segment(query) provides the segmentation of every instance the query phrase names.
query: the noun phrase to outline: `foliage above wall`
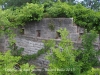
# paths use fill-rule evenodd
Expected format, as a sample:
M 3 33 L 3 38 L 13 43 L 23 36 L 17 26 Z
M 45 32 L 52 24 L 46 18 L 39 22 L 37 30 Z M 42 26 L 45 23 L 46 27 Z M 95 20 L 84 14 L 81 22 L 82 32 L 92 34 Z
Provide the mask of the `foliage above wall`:
M 54 3 L 51 7 L 46 10 L 47 12 L 45 13 L 48 13 L 50 17 L 55 17 L 53 18 L 60 17 L 67 17 L 65 18 L 73 17 L 74 18 L 74 22 L 78 25 L 86 28 L 89 30 L 94 29 L 94 28 L 98 31 L 100 31 L 100 22 L 99 24 L 100 16 L 100 12 L 97 12 L 90 9 L 86 8 L 80 4 L 74 5 L 69 5 L 65 3 L 57 2 L 58 3 Z
M 13 34 L 14 32 L 18 27 L 19 26 L 25 25 L 24 24 L 25 22 L 33 20 L 37 20 L 37 21 L 42 19 L 43 13 L 44 10 L 42 5 L 35 4 L 29 3 L 31 4 L 27 3 L 25 6 L 18 8 L 14 9 L 0 10 L 0 34 L 7 34 L 9 38 L 10 42 L 14 42 L 12 44 L 16 41 L 15 40 L 11 40 L 15 37 L 15 34 Z
M 35 20 L 40 20 L 44 17 L 42 16 L 47 17 L 51 17 L 55 18 L 58 17 L 62 17 L 67 18 L 72 17 L 74 18 L 74 22 L 78 25 L 84 27 L 85 27 L 89 30 L 94 28 L 98 31 L 100 31 L 100 22 L 99 24 L 100 16 L 100 12 L 94 11 L 90 9 L 86 8 L 80 4 L 74 5 L 70 5 L 66 3 L 63 3 L 59 1 L 55 3 L 50 4 L 52 3 L 50 3 L 38 4 L 28 3 L 24 6 L 16 8 L 17 9 L 7 9 L 3 11 L 4 10 L 0 10 L 1 14 L 0 12 L 0 29 L 2 28 L 6 30 L 7 28 L 11 27 L 15 27 L 19 25 L 23 25 L 24 22 Z
M 0 11 L 1 12 L 0 15 L 0 30 L 5 30 L 11 27 L 15 28 L 20 25 L 23 25 L 24 22 L 34 20 L 41 20 L 43 15 L 43 12 L 44 10 L 42 5 L 35 4 L 29 3 L 31 4 L 27 3 L 26 5 L 20 8 L 13 9 L 1 10 Z

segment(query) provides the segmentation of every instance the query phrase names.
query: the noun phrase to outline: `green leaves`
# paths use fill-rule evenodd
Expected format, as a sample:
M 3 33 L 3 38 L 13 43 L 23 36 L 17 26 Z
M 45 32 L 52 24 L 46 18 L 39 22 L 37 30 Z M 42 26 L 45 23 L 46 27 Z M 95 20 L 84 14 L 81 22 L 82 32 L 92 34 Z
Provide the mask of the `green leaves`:
M 0 53 L 0 74 L 3 75 L 14 75 L 12 74 L 17 75 L 34 75 L 32 72 L 34 68 L 34 66 L 30 66 L 27 62 L 27 64 L 19 65 L 18 62 L 21 58 L 20 56 L 12 56 L 10 52 L 10 50 L 8 50 L 8 51 L 3 54 L 4 53 Z
M 44 9 L 46 10 L 46 13 L 48 13 L 50 17 L 55 17 L 53 18 L 60 17 L 62 18 L 63 16 L 64 18 L 67 17 L 65 18 L 73 17 L 74 18 L 74 22 L 78 25 L 82 27 L 84 27 L 89 30 L 94 29 L 95 28 L 98 32 L 100 29 L 100 22 L 99 24 L 100 16 L 100 12 L 98 11 L 94 11 L 85 7 L 80 4 L 72 5 L 68 5 L 67 3 L 57 2 L 55 3 L 53 3 L 52 6 L 51 5 L 48 9 Z
M 73 11 L 73 10 L 71 6 L 65 3 L 57 2 L 55 3 L 54 3 L 51 7 L 47 9 L 47 14 L 48 12 L 51 16 L 52 17 L 71 17 L 73 14 L 72 15 Z M 59 7 L 59 5 L 60 5 L 60 6 Z
M 22 26 L 28 21 L 37 20 L 38 21 L 42 19 L 43 15 L 43 10 L 44 12 L 43 5 L 40 5 L 31 3 L 27 3 L 26 5 L 22 7 L 18 7 L 18 9 L 16 6 L 16 9 L 12 9 L 12 8 L 4 10 L 0 10 L 0 34 L 7 34 L 5 35 L 9 37 L 9 42 L 11 45 L 16 42 L 15 41 L 14 39 L 16 35 L 14 34 L 16 29 L 20 26 Z
M 67 29 L 61 29 L 57 31 L 61 34 L 61 40 L 57 45 L 56 43 L 51 47 L 51 51 L 50 54 L 47 55 L 47 59 L 50 61 L 49 68 L 51 70 L 53 70 L 53 71 L 49 71 L 48 74 L 51 75 L 65 75 L 65 74 L 69 75 L 74 73 L 74 75 L 79 75 L 80 74 L 79 67 L 80 69 L 80 64 L 79 63 L 75 61 L 75 57 L 76 57 L 74 53 L 75 51 L 74 52 L 72 44 L 71 40 L 70 40 L 66 38 L 68 34 L 69 33 L 65 30 Z M 57 71 L 54 71 L 55 69 L 59 69 L 59 71 L 55 70 Z M 74 70 L 70 70 L 72 69 L 75 68 L 75 72 Z M 58 45 L 57 46 L 57 47 L 54 46 Z M 64 71 L 61 71 L 62 70 Z
M 94 42 L 96 41 L 97 35 L 96 31 L 92 30 L 88 33 L 86 32 L 82 37 L 82 46 L 83 46 L 80 53 L 78 57 L 78 61 L 82 62 L 83 63 L 81 67 L 81 69 L 82 67 L 81 72 L 85 72 L 89 70 L 93 67 L 98 66 L 100 63 L 99 59 L 98 61 L 99 54 L 99 50 L 96 50 L 94 46 Z M 91 37 L 91 38 L 90 39 L 90 37 Z M 80 49 L 79 48 L 79 50 L 80 50 Z

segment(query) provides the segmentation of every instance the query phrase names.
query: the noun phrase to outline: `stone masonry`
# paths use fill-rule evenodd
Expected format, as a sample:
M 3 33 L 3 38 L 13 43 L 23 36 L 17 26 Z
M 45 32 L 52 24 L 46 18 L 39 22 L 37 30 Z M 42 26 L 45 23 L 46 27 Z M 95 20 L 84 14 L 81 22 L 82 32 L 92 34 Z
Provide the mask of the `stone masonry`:
M 73 25 L 73 18 L 44 18 L 44 19 L 38 22 L 30 22 L 28 23 L 22 28 L 24 32 L 23 33 L 23 34 L 16 37 L 17 42 L 16 43 L 17 46 L 25 48 L 24 49 L 24 50 L 23 54 L 32 54 L 37 53 L 37 51 L 43 48 L 43 45 L 42 40 L 54 39 L 57 40 L 61 38 L 58 34 L 57 31 L 58 30 L 61 28 L 66 28 L 69 32 L 68 38 L 70 39 L 74 42 L 76 42 L 74 43 L 80 42 L 79 37 L 78 28 L 76 25 Z M 52 31 L 51 27 L 55 27 L 54 28 Z
M 46 18 L 42 19 L 43 20 L 36 22 L 38 21 L 34 21 L 27 23 L 26 24 L 24 27 L 20 28 L 22 31 L 22 32 L 16 35 L 18 36 L 14 39 L 16 39 L 16 44 L 20 49 L 20 47 L 24 48 L 23 55 L 30 54 L 28 55 L 36 53 L 44 47 L 44 45 L 42 41 L 44 40 L 53 39 L 56 41 L 60 40 L 61 37 L 60 36 L 58 32 L 57 34 L 57 30 L 59 30 L 61 28 L 66 28 L 69 32 L 68 38 L 72 40 L 73 43 L 74 41 L 74 45 L 76 49 L 79 45 L 80 47 L 81 42 L 81 38 L 80 37 L 84 32 L 84 28 L 82 28 L 74 24 L 73 23 L 73 18 Z M 44 59 L 44 57 L 46 55 L 42 55 L 33 62 L 30 62 L 36 64 L 42 67 L 46 66 L 48 63 L 49 62 Z M 1 37 L 0 42 L 0 49 L 2 49 L 6 50 L 8 45 L 8 41 L 7 38 L 4 40 L 3 41 Z M 100 49 L 99 47 L 100 47 L 99 45 L 100 41 L 99 34 L 97 40 L 94 44 L 95 44 L 95 48 L 98 49 Z M 43 61 L 47 61 L 45 62 Z

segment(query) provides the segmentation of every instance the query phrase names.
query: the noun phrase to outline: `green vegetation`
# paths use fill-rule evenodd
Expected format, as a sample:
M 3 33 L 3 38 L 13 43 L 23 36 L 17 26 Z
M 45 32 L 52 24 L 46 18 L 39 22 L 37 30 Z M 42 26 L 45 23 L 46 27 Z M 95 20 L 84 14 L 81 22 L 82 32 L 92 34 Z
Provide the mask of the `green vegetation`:
M 17 75 L 36 75 L 32 73 L 34 69 L 34 66 L 28 64 L 28 63 L 21 65 L 18 64 L 18 61 L 22 58 L 19 56 L 12 56 L 10 52 L 10 50 L 9 50 L 5 53 L 0 53 L 0 75 L 14 75 L 12 74 Z
M 91 68 L 96 66 L 100 66 L 100 60 L 99 62 L 98 58 L 100 55 L 100 51 L 95 49 L 93 43 L 96 41 L 97 35 L 95 31 L 91 30 L 89 33 L 85 33 L 82 37 L 82 48 L 79 48 L 77 52 L 79 52 L 79 54 L 76 58 L 76 61 L 78 61 L 82 63 L 81 70 L 81 72 L 85 72 L 89 70 L 91 70 Z M 90 39 L 90 37 L 91 37 L 91 38 Z
M 67 33 L 66 29 L 61 29 L 57 31 L 60 32 L 61 36 L 61 40 L 57 46 L 58 47 L 55 47 L 56 43 L 55 42 L 51 45 L 53 45 L 51 48 L 51 52 L 49 52 L 49 55 L 48 53 L 47 58 L 50 62 L 49 66 L 49 70 L 53 70 L 52 71 L 48 71 L 48 74 L 51 75 L 87 75 L 100 74 L 100 69 L 92 69 L 92 67 L 98 66 L 98 63 L 100 67 L 100 61 L 98 59 L 99 54 L 100 56 L 100 51 L 94 49 L 94 48 L 93 44 L 96 39 L 97 35 L 95 31 L 91 30 L 93 31 L 90 31 L 90 33 L 85 33 L 82 37 L 82 48 L 81 48 L 77 50 L 73 50 L 73 46 L 71 40 L 67 39 L 66 38 L 67 34 L 68 36 L 68 31 Z
M 71 40 L 67 39 L 66 38 L 68 34 L 69 33 L 65 30 L 67 29 L 61 29 L 57 31 L 59 32 L 61 36 L 61 40 L 57 45 L 56 42 L 52 40 L 46 41 L 45 40 L 45 45 L 44 49 L 40 50 L 39 50 L 37 54 L 29 55 L 22 56 L 22 59 L 20 55 L 17 55 L 15 54 L 11 51 L 9 50 L 5 53 L 0 53 L 0 69 L 1 67 L 0 72 L 1 70 L 0 74 L 10 75 L 14 73 L 16 73 L 16 75 L 33 75 L 32 71 L 34 67 L 30 66 L 29 68 L 29 64 L 26 63 L 31 59 L 37 59 L 35 58 L 42 54 L 47 52 L 48 50 L 48 54 L 46 58 L 50 61 L 49 68 L 48 75 L 67 75 L 65 74 L 70 75 L 89 75 L 100 74 L 100 69 L 96 68 L 98 69 L 92 68 L 93 67 L 100 63 L 98 60 L 98 58 L 100 51 L 96 51 L 93 46 L 93 43 L 96 39 L 97 35 L 95 31 L 93 31 L 93 30 L 88 33 L 85 33 L 82 37 L 82 48 L 77 49 L 79 50 L 74 50 L 73 46 L 73 42 L 72 44 Z M 13 57 L 11 53 L 13 53 L 14 55 Z M 12 50 L 14 49 L 11 46 Z M 15 50 L 17 50 L 17 47 L 14 48 L 16 48 Z M 27 69 L 28 71 L 24 70 Z
M 29 55 L 22 55 L 22 51 L 25 49 L 21 48 L 19 50 L 17 46 L 15 46 L 15 48 L 11 46 L 12 47 L 8 47 L 11 49 L 11 54 L 14 56 L 20 56 L 21 58 L 18 63 L 20 64 L 24 64 L 31 60 L 31 59 L 34 60 L 42 54 L 44 54 L 49 50 L 52 45 L 52 44 L 54 41 L 49 40 L 45 40 L 44 42 L 43 40 L 44 46 L 44 48 L 40 50 L 35 54 Z
M 19 64 L 23 64 L 26 63 L 32 59 L 33 60 L 34 60 L 42 54 L 44 54 L 48 51 L 44 49 L 42 49 L 40 50 L 35 54 L 29 55 L 24 55 L 20 56 L 22 57 L 19 62 Z
M 51 48 L 51 53 L 48 54 L 47 58 L 50 62 L 49 66 L 49 70 L 54 70 L 52 71 L 48 71 L 48 74 L 51 75 L 80 75 L 80 71 L 81 67 L 80 69 L 81 64 L 79 62 L 75 61 L 76 56 L 75 55 L 76 51 L 74 50 L 73 49 L 72 43 L 71 40 L 67 39 L 66 38 L 67 34 L 68 36 L 68 31 L 67 33 L 66 29 L 61 29 L 57 31 L 61 34 L 61 40 L 58 45 L 58 47 L 55 47 L 56 43 L 54 42 L 52 47 Z
M 18 48 L 18 46 L 16 46 L 15 42 L 13 45 L 9 45 L 9 47 L 7 48 L 11 49 L 11 54 L 14 56 L 22 56 L 22 52 L 24 51 L 24 48 Z
M 1 14 L 0 12 L 0 34 L 7 34 L 5 35 L 9 37 L 9 41 L 12 46 L 16 41 L 14 39 L 15 35 L 16 36 L 14 32 L 17 32 L 13 30 L 16 30 L 19 26 L 23 26 L 25 23 L 25 22 L 29 21 L 36 20 L 38 21 L 42 19 L 43 11 L 44 10 L 42 5 L 35 4 L 29 3 L 31 4 L 27 3 L 26 5 L 20 8 L 16 8 L 15 10 L 11 9 L 4 10 L 0 10 Z
M 18 63 L 22 62 L 21 61 L 25 63 L 29 60 L 32 59 L 34 59 L 41 54 L 45 53 L 45 52 L 51 48 L 52 53 L 47 57 L 50 62 L 49 66 L 49 70 L 52 69 L 65 70 L 63 71 L 49 71 L 48 74 L 51 75 L 66 75 L 64 74 L 71 75 L 84 75 L 82 74 L 92 75 L 97 73 L 100 74 L 99 69 L 92 69 L 92 67 L 93 67 L 100 63 L 98 60 L 98 57 L 100 52 L 94 49 L 93 44 L 97 36 L 96 33 L 99 32 L 100 32 L 100 12 L 98 11 L 96 11 L 86 8 L 80 4 L 74 5 L 70 5 L 59 0 L 57 1 L 59 2 L 50 2 L 50 4 L 47 0 L 47 3 L 41 4 L 27 3 L 24 5 L 20 7 L 11 8 L 3 10 L 0 10 L 0 35 L 7 34 L 5 35 L 9 37 L 9 40 L 11 51 L 8 51 L 5 53 L 4 54 L 0 53 L 0 75 L 12 75 L 14 72 L 14 75 L 31 75 L 32 69 L 35 67 L 29 67 L 29 65 L 28 64 L 24 64 L 19 66 Z M 64 17 L 65 18 L 73 17 L 74 18 L 74 22 L 78 25 L 86 28 L 91 33 L 83 35 L 82 40 L 82 44 L 83 48 L 79 48 L 78 50 L 73 50 L 73 46 L 71 41 L 68 39 L 66 39 L 67 34 L 68 36 L 68 32 L 66 32 L 66 29 L 62 30 L 62 29 L 57 31 L 60 32 L 61 36 L 61 40 L 58 45 L 58 47 L 55 47 L 55 42 L 51 41 L 50 41 L 45 44 L 45 48 L 39 51 L 38 52 L 37 54 L 22 56 L 22 58 L 19 56 L 23 50 L 23 49 L 18 50 L 18 48 L 13 46 L 16 41 L 14 39 L 15 36 L 14 31 L 15 30 L 20 26 L 26 25 L 25 24 L 26 22 L 33 21 L 38 21 L 45 17 L 60 18 Z M 20 67 L 22 70 L 25 68 L 31 69 L 28 71 L 20 71 L 20 72 L 16 69 L 14 69 L 14 65 L 16 68 L 16 65 Z M 14 70 L 16 71 L 10 72 L 5 70 L 10 69 L 9 68 Z M 55 25 L 49 25 L 52 31 Z M 90 30 L 94 29 L 98 32 L 92 31 Z M 15 56 L 12 56 L 13 54 Z M 15 52 L 16 50 L 16 54 Z M 12 55 L 11 54 L 12 52 Z M 68 71 L 65 71 L 66 70 Z
M 98 68 L 94 69 L 96 68 L 93 68 L 84 75 L 100 75 L 100 69 Z
M 100 9 L 100 0 L 83 0 L 81 3 L 82 5 L 88 8 L 90 8 L 96 11 L 99 11 Z
M 55 26 L 52 22 L 48 24 L 49 29 L 52 31 L 55 29 Z
M 99 24 L 100 16 L 100 12 L 98 11 L 96 11 L 86 8 L 80 4 L 72 5 L 66 4 L 68 3 L 63 3 L 59 1 L 57 2 L 48 2 L 43 4 L 39 4 L 27 3 L 28 4 L 21 6 L 23 7 L 16 7 L 15 9 L 11 8 L 4 10 L 0 10 L 1 14 L 0 12 L 0 32 L 2 32 L 2 30 L 8 32 L 12 29 L 10 28 L 17 28 L 15 27 L 23 25 L 27 22 L 35 20 L 39 21 L 40 20 L 43 18 L 47 17 L 58 18 L 56 17 L 60 18 L 59 17 L 63 18 L 61 17 L 67 18 L 72 17 L 74 18 L 74 22 L 78 25 L 84 27 L 89 30 L 94 29 L 96 29 L 99 33 L 100 29 L 100 22 Z
M 100 28 L 99 25 L 100 27 L 99 23 L 100 25 L 99 21 L 100 17 L 100 12 L 98 11 L 99 12 L 95 11 L 94 11 L 90 9 L 86 8 L 80 4 L 74 5 L 69 5 L 65 3 L 57 2 L 58 3 L 54 3 L 51 7 L 46 10 L 47 12 L 45 13 L 48 13 L 50 17 L 54 17 L 54 18 L 58 17 L 62 17 L 66 18 L 73 17 L 74 18 L 74 22 L 78 25 L 82 27 L 84 27 L 89 30 L 94 29 L 96 29 L 99 33 Z

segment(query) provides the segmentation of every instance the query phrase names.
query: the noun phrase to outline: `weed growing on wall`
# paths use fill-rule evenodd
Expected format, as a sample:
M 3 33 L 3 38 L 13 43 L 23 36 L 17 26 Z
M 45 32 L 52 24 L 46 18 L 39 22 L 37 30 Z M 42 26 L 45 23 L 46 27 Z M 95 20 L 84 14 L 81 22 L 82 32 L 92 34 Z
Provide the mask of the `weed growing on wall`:
M 9 47 L 11 50 L 11 54 L 14 56 L 21 56 L 23 51 L 24 51 L 24 48 L 18 48 L 18 46 L 16 46 L 15 42 L 13 45 L 9 45 L 8 49 Z
M 55 25 L 53 23 L 49 23 L 48 26 L 51 31 L 53 31 L 55 29 Z

